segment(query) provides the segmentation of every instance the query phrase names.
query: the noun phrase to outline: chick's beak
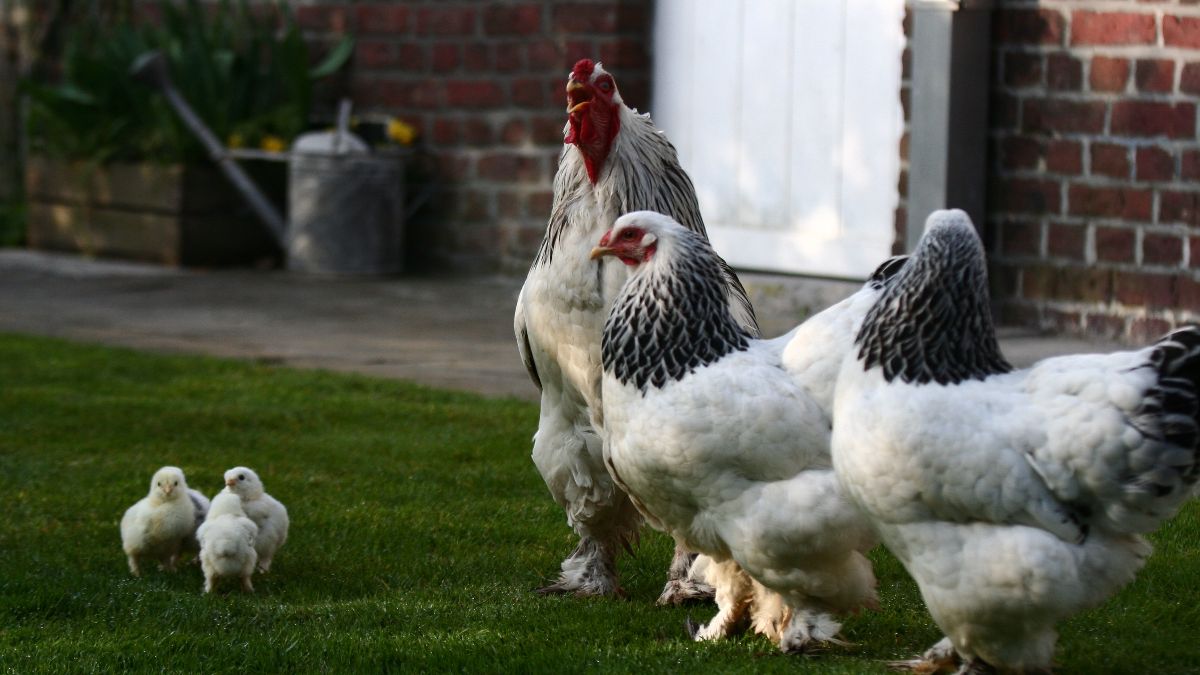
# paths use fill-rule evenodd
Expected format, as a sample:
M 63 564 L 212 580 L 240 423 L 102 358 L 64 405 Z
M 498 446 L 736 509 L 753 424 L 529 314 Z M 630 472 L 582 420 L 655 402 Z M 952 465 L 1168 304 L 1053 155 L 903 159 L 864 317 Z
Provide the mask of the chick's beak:
M 231 488 L 236 484 L 236 479 L 231 478 L 226 480 L 225 481 L 225 485 Z

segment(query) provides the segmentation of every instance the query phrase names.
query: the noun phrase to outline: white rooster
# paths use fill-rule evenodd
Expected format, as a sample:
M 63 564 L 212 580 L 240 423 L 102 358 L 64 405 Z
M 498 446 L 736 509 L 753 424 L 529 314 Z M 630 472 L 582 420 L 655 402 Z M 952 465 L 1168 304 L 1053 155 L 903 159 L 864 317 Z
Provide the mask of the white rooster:
M 717 639 L 733 632 L 751 612 L 755 629 L 776 640 L 784 651 L 797 652 L 837 641 L 838 616 L 876 605 L 875 579 L 865 553 L 875 542 L 869 523 L 840 491 L 830 463 L 830 418 L 824 406 L 831 401 L 832 388 L 823 382 L 815 396 L 802 383 L 814 379 L 827 380 L 851 349 L 854 325 L 873 304 L 887 277 L 903 264 L 897 261 L 886 262 L 862 290 L 777 340 L 757 340 L 735 319 L 728 306 L 720 260 L 705 240 L 659 213 L 637 212 L 621 216 L 592 252 L 593 257 L 614 257 L 635 270 L 615 302 L 603 332 L 603 396 L 605 409 L 606 457 L 612 474 L 653 526 L 672 535 L 680 544 L 713 558 L 705 577 L 715 587 L 719 613 L 695 635 L 697 639 Z M 755 588 L 754 581 L 780 596 L 783 605 L 774 613 Z
M 900 664 L 924 672 L 961 666 L 959 672 L 1049 672 L 1056 641 L 1056 622 L 1100 603 L 1132 580 L 1151 548 L 1141 536 L 1175 513 L 1197 478 L 1197 387 L 1200 382 L 1200 329 L 1185 327 L 1138 351 L 1050 358 L 1015 372 L 999 351 L 988 304 L 985 252 L 966 213 L 951 211 L 932 214 L 916 252 L 866 316 L 837 382 L 832 459 L 843 486 L 869 515 L 885 543 L 916 580 L 932 616 L 947 637 L 918 659 Z
M 541 414 L 531 456 L 556 502 L 566 510 L 568 522 L 581 538 L 576 550 L 562 563 L 560 578 L 540 592 L 600 595 L 621 593 L 615 569 L 616 553 L 636 540 L 641 518 L 605 470 L 597 427 L 604 423 L 600 402 L 600 334 L 612 300 L 629 274 L 617 266 L 603 266 L 588 259 L 590 248 L 619 215 L 633 210 L 654 209 L 671 215 L 703 237 L 705 230 L 692 183 L 679 164 L 674 148 L 646 115 L 637 114 L 623 103 L 613 78 L 601 65 L 585 59 L 577 63 L 567 79 L 568 113 L 564 145 L 554 183 L 554 200 L 547 230 L 517 302 L 514 323 L 520 355 L 541 395 Z M 750 301 L 732 270 L 721 260 L 723 292 L 741 328 L 758 333 Z M 678 550 L 660 602 L 675 603 L 705 594 L 705 590 L 685 578 L 691 556 Z

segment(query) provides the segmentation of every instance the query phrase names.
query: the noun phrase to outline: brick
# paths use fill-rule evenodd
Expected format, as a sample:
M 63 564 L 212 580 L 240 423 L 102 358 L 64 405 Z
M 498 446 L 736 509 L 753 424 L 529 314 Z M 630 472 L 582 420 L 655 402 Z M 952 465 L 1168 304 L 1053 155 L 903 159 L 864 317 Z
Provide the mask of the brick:
M 1188 240 L 1189 256 L 1189 266 L 1192 268 L 1200 268 L 1200 236 L 1190 236 Z
M 1022 273 L 1023 297 L 1032 300 L 1066 300 L 1078 302 L 1108 302 L 1112 293 L 1112 271 L 1082 267 L 1035 265 L 1026 266 Z
M 1094 235 L 1096 260 L 1108 262 L 1126 262 L 1131 263 L 1135 260 L 1136 232 L 1130 229 L 1096 226 Z
M 542 32 L 542 22 L 543 6 L 537 2 L 517 5 L 491 5 L 484 11 L 483 20 L 483 28 L 486 35 L 536 35 Z
M 1156 37 L 1155 16 L 1150 14 L 1077 10 L 1071 13 L 1071 45 L 1111 45 L 1154 44 Z
M 549 95 L 543 80 L 535 78 L 522 78 L 514 80 L 511 84 L 511 100 L 514 105 L 536 108 L 541 108 L 547 105 L 549 101 Z
M 1188 150 L 1182 153 L 1181 159 L 1180 174 L 1183 179 L 1188 180 L 1195 180 L 1200 179 L 1200 151 L 1194 150 Z
M 542 190 L 530 193 L 525 196 L 525 211 L 532 216 L 536 216 L 540 218 L 548 218 L 553 204 L 553 192 L 545 190 Z
M 441 116 L 434 120 L 432 133 L 431 135 L 433 142 L 439 145 L 453 145 L 458 143 L 460 138 L 459 125 L 458 121 L 454 119 Z
M 1142 265 L 1154 265 L 1177 266 L 1182 263 L 1183 241 L 1179 236 L 1153 233 L 1144 233 L 1142 239 Z
M 1047 253 L 1053 257 L 1068 258 L 1074 260 L 1083 260 L 1085 256 L 1086 236 L 1086 231 L 1085 227 L 1077 225 L 1057 223 L 1049 223 L 1047 230 Z
M 1103 175 L 1118 178 L 1128 178 L 1130 174 L 1129 147 L 1122 145 L 1099 143 L 1093 143 L 1090 148 L 1090 173 L 1094 175 Z
M 295 15 L 297 25 L 303 30 L 341 33 L 346 31 L 347 25 L 347 17 L 345 9 L 333 7 L 305 5 L 296 8 Z
M 1135 75 L 1135 81 L 1138 90 L 1144 92 L 1171 92 L 1174 88 L 1174 61 L 1159 59 L 1140 59 L 1136 62 Z
M 1073 215 L 1147 221 L 1151 219 L 1152 205 L 1152 192 L 1148 190 L 1103 186 L 1099 187 L 1075 183 L 1068 188 L 1068 212 Z
M 1082 62 L 1066 54 L 1051 54 L 1047 57 L 1046 70 L 1047 85 L 1051 90 L 1068 91 L 1076 91 L 1082 88 Z
M 1004 256 L 1035 256 L 1040 254 L 1041 226 L 1037 222 L 1014 221 L 1002 223 L 1000 230 L 1001 250 Z
M 1090 67 L 1089 82 L 1090 88 L 1094 91 L 1119 92 L 1124 90 L 1129 79 L 1130 63 L 1128 59 L 1097 56 L 1092 58 Z
M 1043 70 L 1043 59 L 1042 54 L 1022 52 L 1007 52 L 1004 57 L 1004 84 L 1011 87 L 1025 87 L 1041 85 Z
M 1127 306 L 1153 308 L 1169 308 L 1176 304 L 1178 296 L 1176 289 L 1175 277 L 1170 275 L 1136 272 L 1119 272 L 1115 274 L 1114 295 L 1117 302 Z
M 1055 139 L 1048 142 L 1045 153 L 1046 168 L 1050 171 L 1063 174 L 1076 175 L 1082 173 L 1082 144 L 1074 141 Z
M 1000 152 L 1002 159 L 1002 166 L 1007 170 L 1036 169 L 1042 154 L 1042 144 L 1036 139 L 1023 136 L 1015 136 L 1003 139 L 1000 144 Z
M 423 7 L 417 10 L 416 23 L 416 32 L 422 35 L 436 35 L 443 36 L 450 35 L 463 36 L 477 34 L 477 14 L 475 8 L 458 6 L 435 6 L 433 7 Z
M 994 211 L 1002 213 L 1023 213 L 1038 214 L 1059 212 L 1061 202 L 1059 184 L 1055 181 L 1028 179 L 1001 179 L 994 182 L 988 196 L 994 198 L 995 206 Z
M 1192 225 L 1200 225 L 1200 193 L 1175 191 L 1162 191 L 1160 195 L 1158 223 L 1172 223 L 1177 222 Z
M 1090 133 L 1097 134 L 1103 132 L 1105 117 L 1105 103 L 1090 101 L 1077 101 L 1057 99 L 1033 99 L 1024 101 L 1023 110 L 1023 126 L 1025 130 L 1036 133 Z
M 1179 89 L 1181 93 L 1200 94 L 1200 62 L 1185 63 L 1181 73 Z
M 1176 285 L 1178 296 L 1178 305 L 1177 309 L 1192 310 L 1200 309 L 1200 283 L 1189 275 L 1183 274 L 1176 275 Z
M 486 179 L 505 182 L 518 182 L 539 178 L 539 165 L 538 158 L 524 155 L 517 155 L 509 153 L 494 153 L 483 156 L 478 160 L 477 169 L 480 177 Z
M 553 14 L 553 26 L 554 30 L 567 33 L 588 34 L 605 34 L 615 32 L 618 26 L 618 20 L 616 8 L 613 4 L 593 4 L 571 3 L 554 5 Z
M 497 193 L 497 213 L 502 217 L 512 218 L 521 216 L 521 201 L 518 195 L 510 190 L 505 190 Z
M 412 84 L 410 90 L 410 104 L 415 107 L 431 109 L 439 107 L 443 105 L 442 87 L 440 81 L 430 80 L 417 82 Z
M 908 172 L 906 168 L 902 168 L 899 177 L 897 185 L 898 192 L 902 199 L 908 195 Z
M 525 54 L 525 59 L 528 68 L 532 71 L 537 72 L 556 69 L 561 69 L 562 86 L 565 86 L 567 75 L 573 64 L 567 62 L 564 48 L 558 42 L 547 40 L 535 40 L 524 42 Z M 555 76 L 560 74 L 555 70 Z
M 1196 107 L 1194 103 L 1168 103 L 1145 101 L 1132 101 L 1124 100 L 1115 102 L 1112 107 L 1111 130 L 1113 134 L 1139 136 L 1143 137 L 1164 136 L 1175 138 L 1186 138 L 1194 135 Z
M 394 42 L 383 40 L 374 40 L 367 38 L 360 38 L 356 43 L 355 48 L 354 65 L 359 68 L 385 68 L 395 66 L 401 63 L 399 52 Z
M 490 71 L 494 64 L 494 57 L 490 45 L 481 43 L 471 43 L 462 45 L 463 59 L 463 67 L 465 71 L 473 73 L 481 73 Z
M 522 61 L 524 51 L 520 43 L 497 43 L 493 48 L 493 67 L 497 72 L 508 73 L 519 71 L 524 69 Z
M 1172 329 L 1171 323 L 1165 319 L 1149 317 L 1136 317 L 1131 320 L 1127 336 L 1127 340 L 1136 344 L 1154 342 Z
M 1175 173 L 1174 160 L 1170 151 L 1157 147 L 1139 147 L 1136 152 L 1136 179 L 1146 181 L 1171 181 Z
M 1111 314 L 1091 313 L 1087 315 L 1084 325 L 1085 331 L 1090 335 L 1111 340 L 1120 339 L 1125 335 L 1125 321 L 1123 317 Z
M 522 145 L 530 139 L 530 131 L 528 126 L 524 119 L 513 119 L 504 123 L 502 127 L 500 136 L 503 143 L 507 145 L 516 146 Z
M 650 64 L 650 56 L 648 50 L 648 42 L 642 39 L 624 38 L 618 38 L 601 44 L 598 54 L 601 61 L 610 72 L 614 69 L 639 68 L 647 68 Z
M 1009 44 L 1062 44 L 1064 20 L 1062 13 L 1052 9 L 1021 9 L 997 8 L 994 13 L 993 24 L 994 43 L 998 45 Z
M 491 108 L 502 107 L 506 103 L 503 90 L 494 80 L 452 80 L 445 83 L 446 91 L 446 102 L 449 106 L 456 107 Z
M 566 122 L 564 115 L 544 115 L 530 118 L 534 142 L 541 144 L 550 145 L 562 145 L 564 136 L 564 129 Z
M 1162 20 L 1163 40 L 1166 45 L 1194 49 L 1200 49 L 1200 17 L 1185 17 L 1170 15 L 1163 15 Z
M 909 159 L 910 139 L 910 133 L 906 130 L 902 135 L 899 146 L 900 157 L 903 163 L 907 163 Z
M 400 34 L 407 31 L 409 24 L 409 9 L 406 5 L 385 3 L 383 4 L 360 4 L 354 7 L 356 30 L 358 34 Z
M 491 125 L 487 120 L 474 117 L 463 120 L 462 127 L 462 131 L 464 142 L 473 146 L 479 146 L 491 144 L 495 141 L 496 137 Z
M 436 43 L 431 48 L 431 68 L 432 72 L 442 74 L 454 71 L 458 68 L 461 62 L 461 51 L 458 44 L 452 43 Z

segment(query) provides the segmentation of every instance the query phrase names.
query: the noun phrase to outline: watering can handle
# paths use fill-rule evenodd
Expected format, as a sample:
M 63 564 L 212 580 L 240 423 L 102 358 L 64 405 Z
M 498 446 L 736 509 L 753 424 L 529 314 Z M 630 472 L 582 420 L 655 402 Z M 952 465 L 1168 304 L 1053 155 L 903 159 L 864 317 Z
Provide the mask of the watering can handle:
M 165 58 L 160 51 L 155 50 L 143 54 L 136 59 L 131 68 L 133 78 L 161 92 L 185 124 L 200 141 L 229 180 L 248 202 L 254 212 L 268 227 L 281 247 L 286 246 L 286 222 L 277 210 L 236 162 L 227 150 L 193 110 L 171 81 Z

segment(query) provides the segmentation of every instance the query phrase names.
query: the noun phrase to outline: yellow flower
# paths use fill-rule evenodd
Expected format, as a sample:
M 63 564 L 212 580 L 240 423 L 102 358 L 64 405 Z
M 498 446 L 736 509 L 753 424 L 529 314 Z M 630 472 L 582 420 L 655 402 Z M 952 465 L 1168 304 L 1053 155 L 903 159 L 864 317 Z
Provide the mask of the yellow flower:
M 285 140 L 277 136 L 271 135 L 265 135 L 260 143 L 260 149 L 271 152 L 282 152 L 286 149 L 287 145 Z
M 227 144 L 230 149 L 235 149 L 244 147 L 245 143 L 244 137 L 241 134 L 235 133 L 228 136 Z
M 415 139 L 417 133 L 415 127 L 395 118 L 389 118 L 386 131 L 388 138 L 402 145 L 411 145 Z

